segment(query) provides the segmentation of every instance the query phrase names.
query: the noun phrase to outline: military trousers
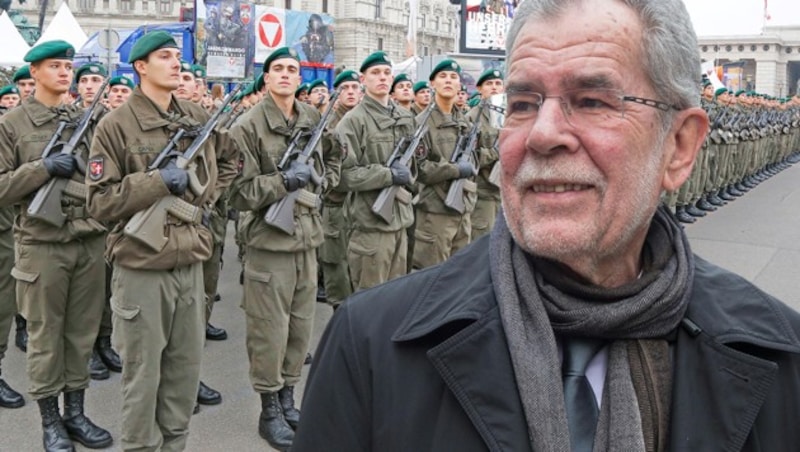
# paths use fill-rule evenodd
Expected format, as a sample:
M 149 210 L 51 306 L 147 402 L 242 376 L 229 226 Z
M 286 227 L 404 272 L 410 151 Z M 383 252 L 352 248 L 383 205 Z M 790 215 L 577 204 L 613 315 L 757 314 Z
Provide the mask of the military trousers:
M 499 210 L 500 200 L 493 198 L 484 198 L 478 197 L 474 210 L 470 213 L 471 231 L 470 240 L 473 241 L 483 235 L 487 234 L 493 228 L 496 217 Z
M 89 384 L 88 363 L 98 331 L 105 297 L 103 289 L 105 275 L 105 263 L 103 257 L 105 242 L 105 236 L 100 235 L 64 243 L 44 243 L 28 244 L 16 243 L 16 264 L 12 271 L 16 284 L 17 300 L 19 311 L 27 320 L 28 344 L 26 360 L 30 395 L 36 400 L 86 388 Z
M 349 237 L 349 225 L 347 221 L 345 208 L 340 204 L 325 203 L 322 213 L 322 217 L 325 239 L 319 249 L 319 260 L 322 268 L 324 285 L 328 304 L 336 307 L 352 293 L 351 279 L 349 271 L 347 252 Z
M 14 242 L 13 233 L 10 228 L 9 230 L 0 232 L 0 376 L 2 372 L 2 360 L 8 347 L 8 340 L 14 316 L 17 310 L 14 278 L 10 275 L 14 264 Z
M 222 243 L 214 243 L 211 257 L 203 263 L 203 281 L 205 297 L 205 314 L 204 319 L 207 324 L 213 311 L 213 307 L 218 289 L 218 282 L 222 264 L 221 260 L 223 245 Z
M 407 274 L 407 253 L 408 249 L 406 228 L 391 232 L 353 230 L 348 247 L 348 259 L 354 291 L 369 288 L 403 275 Z
M 437 214 L 417 209 L 416 214 L 415 246 L 412 267 L 417 270 L 435 265 L 446 260 L 454 253 L 469 244 L 471 239 L 471 227 L 470 214 L 458 215 Z
M 111 292 L 111 283 L 113 271 L 113 267 L 106 263 L 105 292 L 105 301 L 102 315 L 98 335 L 98 337 L 111 337 L 113 329 L 112 318 L 112 312 L 110 304 Z
M 294 386 L 299 382 L 312 331 L 317 289 L 317 267 L 316 250 L 312 249 L 296 252 L 276 252 L 247 247 L 244 271 L 244 294 L 242 306 L 246 314 L 246 346 L 249 360 L 251 384 L 256 392 L 275 392 L 286 386 Z
M 167 271 L 152 271 L 133 269 L 114 265 L 111 302 L 114 327 L 112 339 L 123 361 L 122 382 L 122 430 L 121 447 L 127 451 L 181 451 L 185 449 L 189 431 L 189 424 L 196 401 L 200 378 L 202 352 L 205 339 L 203 276 L 201 262 Z

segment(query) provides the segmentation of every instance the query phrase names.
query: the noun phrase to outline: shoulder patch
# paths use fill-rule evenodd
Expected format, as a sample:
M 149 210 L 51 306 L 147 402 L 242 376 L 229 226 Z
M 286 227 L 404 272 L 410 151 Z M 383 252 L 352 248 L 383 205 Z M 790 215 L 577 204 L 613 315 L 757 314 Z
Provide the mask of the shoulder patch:
M 104 173 L 104 163 L 102 157 L 97 157 L 89 160 L 88 165 L 88 174 L 91 180 L 96 181 L 102 178 Z

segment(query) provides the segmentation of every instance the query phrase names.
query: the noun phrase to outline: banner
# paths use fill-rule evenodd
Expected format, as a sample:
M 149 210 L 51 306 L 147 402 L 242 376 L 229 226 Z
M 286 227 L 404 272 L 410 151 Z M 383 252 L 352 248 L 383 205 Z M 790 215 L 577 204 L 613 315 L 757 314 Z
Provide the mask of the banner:
M 255 63 L 262 63 L 272 51 L 280 47 L 289 46 L 297 51 L 304 66 L 328 67 L 332 69 L 334 62 L 334 22 L 333 18 L 325 14 L 310 13 L 256 5 L 255 24 Z
M 254 42 L 253 4 L 237 0 L 215 1 L 208 1 L 198 0 L 196 11 L 197 16 L 196 37 L 197 63 L 206 66 L 207 75 L 208 79 L 242 79 L 251 77 Z M 205 14 L 201 14 L 204 8 Z
M 725 86 L 720 80 L 718 76 L 714 60 L 710 60 L 705 62 L 701 64 L 701 74 L 705 74 L 711 82 L 713 87 L 715 91 L 720 88 L 724 88 Z
M 460 47 L 460 53 L 501 54 L 505 53 L 506 36 L 516 8 L 523 0 L 462 0 L 462 17 Z

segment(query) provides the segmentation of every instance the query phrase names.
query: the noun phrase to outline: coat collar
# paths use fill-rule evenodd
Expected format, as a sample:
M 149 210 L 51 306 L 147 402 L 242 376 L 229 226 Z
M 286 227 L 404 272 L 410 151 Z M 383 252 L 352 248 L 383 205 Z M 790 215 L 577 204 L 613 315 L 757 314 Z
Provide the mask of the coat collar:
M 60 116 L 61 112 L 65 113 L 64 119 L 74 120 L 79 114 L 79 109 L 73 106 L 64 104 L 57 107 L 47 107 L 36 99 L 32 94 L 22 105 L 23 110 L 35 127 L 40 127 L 45 124 Z
M 142 131 L 147 131 L 168 126 L 174 122 L 167 117 L 167 113 L 163 112 L 154 102 L 143 93 L 141 89 L 137 85 L 127 102 L 130 109 L 135 112 L 134 116 L 137 120 Z M 180 106 L 176 98 L 172 95 L 170 109 L 180 117 L 186 116 L 185 112 Z
M 290 127 L 289 123 L 275 102 L 270 92 L 256 107 L 261 109 L 259 113 L 265 117 L 270 130 L 278 134 L 286 136 L 291 136 L 294 130 L 302 129 L 309 130 L 313 128 L 318 121 L 320 116 L 313 107 L 300 102 L 295 99 L 293 102 L 293 109 L 295 113 L 294 124 Z

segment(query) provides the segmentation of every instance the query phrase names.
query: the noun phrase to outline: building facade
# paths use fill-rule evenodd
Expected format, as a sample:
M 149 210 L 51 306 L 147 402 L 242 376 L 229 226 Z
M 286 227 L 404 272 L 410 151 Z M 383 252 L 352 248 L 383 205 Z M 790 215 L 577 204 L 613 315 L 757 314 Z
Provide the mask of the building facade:
M 335 52 L 337 66 L 357 69 L 361 61 L 368 55 L 377 50 L 385 50 L 395 62 L 406 58 L 406 37 L 409 14 L 409 2 L 404 0 L 257 0 L 252 3 L 274 7 L 327 14 L 335 17 Z M 103 29 L 131 29 L 145 24 L 153 25 L 180 21 L 181 14 L 194 7 L 192 0 L 64 0 L 88 36 Z M 417 55 L 421 56 L 450 54 L 456 50 L 459 7 L 451 5 L 447 0 L 418 0 L 417 27 Z M 29 0 L 22 5 L 15 4 L 15 9 L 20 10 L 32 24 L 38 23 L 38 15 L 42 0 Z M 60 5 L 62 0 L 49 0 L 45 22 L 45 28 Z

